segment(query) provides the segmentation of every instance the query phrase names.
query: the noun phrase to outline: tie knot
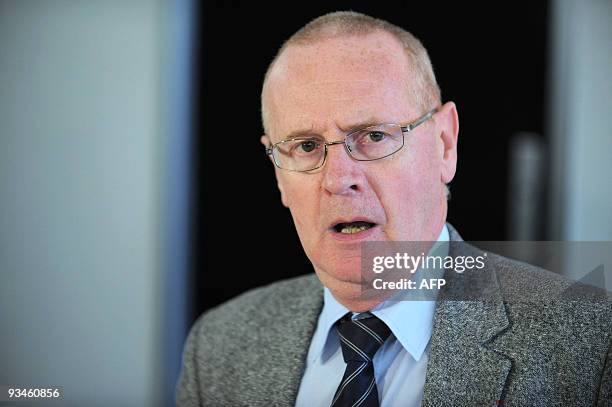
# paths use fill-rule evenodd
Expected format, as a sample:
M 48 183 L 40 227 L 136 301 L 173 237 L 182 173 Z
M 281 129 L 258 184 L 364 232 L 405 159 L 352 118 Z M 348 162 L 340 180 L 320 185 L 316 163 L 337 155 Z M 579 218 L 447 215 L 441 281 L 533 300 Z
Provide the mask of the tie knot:
M 353 361 L 362 362 L 370 362 L 380 347 L 389 336 L 391 332 L 384 322 L 371 314 L 367 317 L 353 320 L 348 313 L 347 316 L 343 318 L 338 322 L 337 327 L 345 362 Z

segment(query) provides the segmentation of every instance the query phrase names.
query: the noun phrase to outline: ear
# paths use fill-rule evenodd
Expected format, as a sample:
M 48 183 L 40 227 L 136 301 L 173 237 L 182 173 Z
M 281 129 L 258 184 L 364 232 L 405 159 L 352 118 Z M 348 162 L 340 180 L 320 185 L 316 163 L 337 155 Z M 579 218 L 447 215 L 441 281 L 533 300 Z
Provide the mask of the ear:
M 449 183 L 454 177 L 456 171 L 457 157 L 457 148 L 459 128 L 458 116 L 456 107 L 453 102 L 447 102 L 438 110 L 436 120 L 442 143 L 441 180 L 444 184 Z
M 280 176 L 279 168 L 275 165 L 273 159 L 271 155 L 268 155 L 269 158 L 273 166 L 275 171 L 275 175 L 277 182 L 277 186 L 280 192 L 281 196 L 281 201 L 284 206 L 288 208 L 288 202 L 281 183 Z M 272 144 L 268 136 L 264 134 L 260 139 L 260 141 L 264 147 L 268 148 Z

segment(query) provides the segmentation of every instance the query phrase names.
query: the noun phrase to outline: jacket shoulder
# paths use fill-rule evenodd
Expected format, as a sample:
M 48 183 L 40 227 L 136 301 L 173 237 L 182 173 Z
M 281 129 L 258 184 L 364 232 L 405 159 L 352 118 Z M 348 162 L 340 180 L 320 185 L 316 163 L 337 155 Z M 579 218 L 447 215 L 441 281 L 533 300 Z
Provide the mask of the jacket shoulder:
M 263 400 L 275 390 L 276 397 L 288 397 L 294 390 L 298 374 L 294 371 L 300 366 L 322 305 L 322 287 L 315 274 L 311 274 L 282 281 L 248 291 L 202 314 L 192 326 L 185 345 L 183 355 L 183 365 L 177 389 L 177 405 L 182 406 L 243 404 L 245 400 Z
M 510 303 L 517 302 L 528 302 L 551 303 L 574 301 L 583 301 L 587 307 L 592 307 L 596 304 L 610 306 L 610 293 L 603 289 L 578 281 L 573 280 L 565 276 L 534 265 L 495 254 L 488 253 L 489 259 L 494 266 L 498 281 L 504 295 L 504 299 Z
M 321 284 L 314 274 L 306 275 L 284 280 L 250 290 L 203 313 L 194 324 L 194 329 L 201 325 L 206 325 L 209 329 L 214 328 L 221 329 L 228 328 L 233 324 L 265 323 L 267 319 L 276 320 L 280 314 L 284 314 L 292 304 L 310 301 L 315 294 L 322 289 Z

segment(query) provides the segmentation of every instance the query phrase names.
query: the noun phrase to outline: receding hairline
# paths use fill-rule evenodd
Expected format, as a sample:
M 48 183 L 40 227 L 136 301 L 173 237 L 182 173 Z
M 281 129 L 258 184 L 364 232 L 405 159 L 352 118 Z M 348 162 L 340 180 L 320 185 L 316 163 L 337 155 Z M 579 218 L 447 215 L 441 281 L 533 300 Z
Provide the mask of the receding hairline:
M 426 50 L 420 41 L 409 32 L 384 20 L 375 18 L 364 14 L 350 11 L 338 11 L 321 16 L 311 21 L 300 29 L 287 40 L 283 44 L 270 64 L 265 74 L 261 97 L 261 104 L 262 122 L 265 132 L 267 132 L 267 114 L 264 97 L 269 77 L 276 64 L 287 48 L 294 46 L 309 46 L 328 39 L 366 36 L 381 32 L 388 34 L 402 46 L 410 67 L 414 87 L 408 91 L 412 94 L 416 104 L 424 109 L 429 109 L 441 103 L 440 90 L 437 84 L 431 63 Z

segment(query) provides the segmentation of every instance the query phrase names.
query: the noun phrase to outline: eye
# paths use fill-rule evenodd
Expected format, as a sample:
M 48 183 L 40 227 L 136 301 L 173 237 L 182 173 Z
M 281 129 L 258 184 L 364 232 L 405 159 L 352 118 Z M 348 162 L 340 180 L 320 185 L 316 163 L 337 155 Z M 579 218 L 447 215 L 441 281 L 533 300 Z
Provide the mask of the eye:
M 297 147 L 299 149 L 303 152 L 308 153 L 314 151 L 317 147 L 317 142 L 314 140 L 304 140 L 299 143 Z
M 381 141 L 387 136 L 385 132 L 379 131 L 372 131 L 367 133 L 367 142 L 379 142 Z
M 292 141 L 285 146 L 286 150 L 286 154 L 288 154 L 296 157 L 303 156 L 310 156 L 315 155 L 320 152 L 322 144 L 321 140 L 313 139 L 298 139 Z

